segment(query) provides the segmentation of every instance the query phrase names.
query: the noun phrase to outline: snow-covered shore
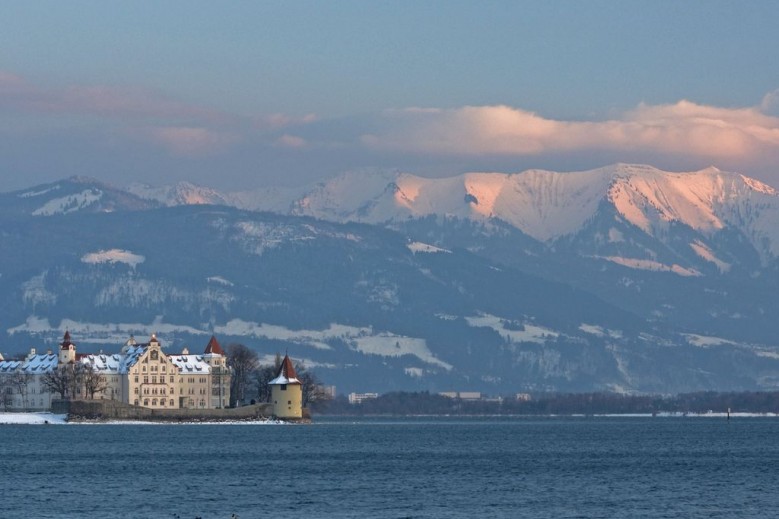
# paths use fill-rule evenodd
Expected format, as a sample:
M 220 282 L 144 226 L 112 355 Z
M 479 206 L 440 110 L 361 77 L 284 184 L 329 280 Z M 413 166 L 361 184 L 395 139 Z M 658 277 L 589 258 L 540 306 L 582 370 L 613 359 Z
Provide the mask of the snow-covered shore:
M 63 424 L 67 423 L 65 414 L 55 414 L 43 412 L 37 413 L 24 413 L 0 412 L 0 425 L 5 424 Z
M 91 421 L 84 421 L 68 422 L 66 414 L 55 414 L 43 412 L 36 413 L 8 412 L 0 412 L 0 425 L 10 425 L 14 424 L 33 425 L 58 424 L 94 424 L 107 425 L 168 425 L 172 424 L 187 425 L 278 425 L 288 424 L 284 421 L 271 419 L 253 420 L 240 420 L 205 422 L 177 422 L 155 421 L 127 420 Z

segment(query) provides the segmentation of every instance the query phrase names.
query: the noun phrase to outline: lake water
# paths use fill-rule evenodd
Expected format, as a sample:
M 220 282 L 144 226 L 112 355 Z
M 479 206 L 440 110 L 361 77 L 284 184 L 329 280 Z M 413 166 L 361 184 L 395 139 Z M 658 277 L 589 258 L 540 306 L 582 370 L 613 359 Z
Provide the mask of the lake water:
M 426 418 L 387 420 L 321 419 L 311 426 L 262 425 L 0 425 L 0 517 L 171 518 L 228 518 L 235 513 L 242 519 L 266 517 L 304 518 L 493 518 L 759 518 L 775 516 L 779 510 L 779 419 L 775 418 L 674 418 Z

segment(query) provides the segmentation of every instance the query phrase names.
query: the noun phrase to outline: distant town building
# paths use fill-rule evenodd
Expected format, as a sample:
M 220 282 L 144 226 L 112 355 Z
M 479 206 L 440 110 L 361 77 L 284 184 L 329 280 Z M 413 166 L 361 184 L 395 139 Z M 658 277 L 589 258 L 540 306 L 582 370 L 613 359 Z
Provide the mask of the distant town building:
M 286 354 L 274 378 L 269 383 L 271 390 L 271 400 L 273 404 L 274 415 L 279 418 L 302 418 L 302 384 L 298 378 L 291 360 Z
M 333 400 L 336 396 L 336 385 L 322 385 L 319 386 L 321 390 L 321 394 L 327 399 Z
M 519 401 L 530 401 L 532 396 L 528 393 L 517 393 L 516 396 L 516 400 Z
M 348 400 L 350 404 L 358 404 L 364 401 L 378 398 L 378 393 L 350 393 L 348 396 Z
M 160 342 L 153 333 L 148 343 L 138 343 L 131 336 L 118 354 L 79 354 L 67 330 L 56 356 L 51 350 L 44 354 L 38 354 L 34 347 L 23 361 L 0 361 L 0 405 L 6 409 L 49 410 L 53 399 L 61 398 L 78 399 L 111 399 L 138 406 L 159 409 L 193 408 L 210 409 L 227 407 L 229 401 L 231 372 L 226 362 L 226 357 L 216 338 L 212 337 L 202 355 L 191 355 L 186 349 L 179 354 L 168 354 L 162 351 Z M 58 389 L 51 388 L 53 378 L 61 383 Z

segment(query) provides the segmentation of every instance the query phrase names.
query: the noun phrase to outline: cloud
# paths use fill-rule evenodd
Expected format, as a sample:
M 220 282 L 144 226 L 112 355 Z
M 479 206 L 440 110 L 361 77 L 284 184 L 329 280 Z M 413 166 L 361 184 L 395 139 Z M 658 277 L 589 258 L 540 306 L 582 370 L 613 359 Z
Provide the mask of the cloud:
M 775 116 L 779 116 L 779 88 L 765 95 L 762 100 L 760 107 L 760 111 L 763 113 Z
M 254 128 L 260 130 L 275 130 L 295 126 L 302 126 L 310 124 L 318 120 L 316 114 L 311 113 L 301 116 L 297 116 L 281 113 L 275 113 L 273 114 L 257 116 L 252 119 Z
M 383 114 L 383 123 L 379 131 L 365 133 L 359 138 L 364 145 L 377 150 L 445 155 L 490 155 L 527 156 L 556 153 L 605 151 L 629 153 L 647 152 L 699 157 L 715 161 L 719 159 L 746 159 L 756 155 L 779 152 L 779 118 L 766 114 L 759 108 L 717 108 L 683 100 L 674 104 L 654 105 L 641 104 L 617 118 L 599 121 L 568 121 L 548 119 L 535 113 L 507 106 L 469 106 L 452 109 L 418 109 L 390 110 Z
M 234 135 L 220 133 L 203 127 L 177 126 L 147 128 L 146 135 L 150 141 L 162 147 L 174 155 L 195 157 L 207 155 L 222 151 L 237 139 Z
M 212 109 L 189 104 L 178 101 L 153 90 L 139 87 L 99 85 L 77 85 L 60 89 L 39 87 L 28 82 L 21 77 L 8 72 L 0 71 L 0 107 L 14 112 L 53 116 L 62 115 L 90 116 L 108 119 L 151 119 L 186 120 L 195 119 L 219 123 L 223 123 L 231 119 L 229 115 Z
M 287 134 L 282 134 L 273 144 L 279 147 L 292 148 L 302 148 L 307 145 L 307 141 L 301 137 L 293 135 Z

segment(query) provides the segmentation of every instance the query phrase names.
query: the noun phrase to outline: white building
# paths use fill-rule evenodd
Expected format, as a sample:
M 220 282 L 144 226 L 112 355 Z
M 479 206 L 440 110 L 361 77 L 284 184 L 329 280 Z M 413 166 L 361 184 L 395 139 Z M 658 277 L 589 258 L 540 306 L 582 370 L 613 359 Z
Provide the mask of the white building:
M 49 410 L 53 399 L 61 398 L 84 399 L 111 399 L 138 406 L 161 409 L 192 408 L 209 409 L 227 407 L 230 396 L 230 372 L 224 352 L 215 337 L 211 338 L 202 355 L 190 354 L 186 349 L 180 354 L 164 353 L 156 336 L 152 335 L 148 343 L 138 343 L 131 337 L 118 354 L 78 354 L 69 333 L 66 331 L 57 356 L 51 351 L 39 355 L 33 347 L 26 359 L 19 361 L 0 360 L 0 409 Z M 58 389 L 53 389 L 50 382 L 53 377 L 63 382 Z
M 350 393 L 348 396 L 348 400 L 350 404 L 358 404 L 364 402 L 362 401 L 370 400 L 378 398 L 378 393 Z

